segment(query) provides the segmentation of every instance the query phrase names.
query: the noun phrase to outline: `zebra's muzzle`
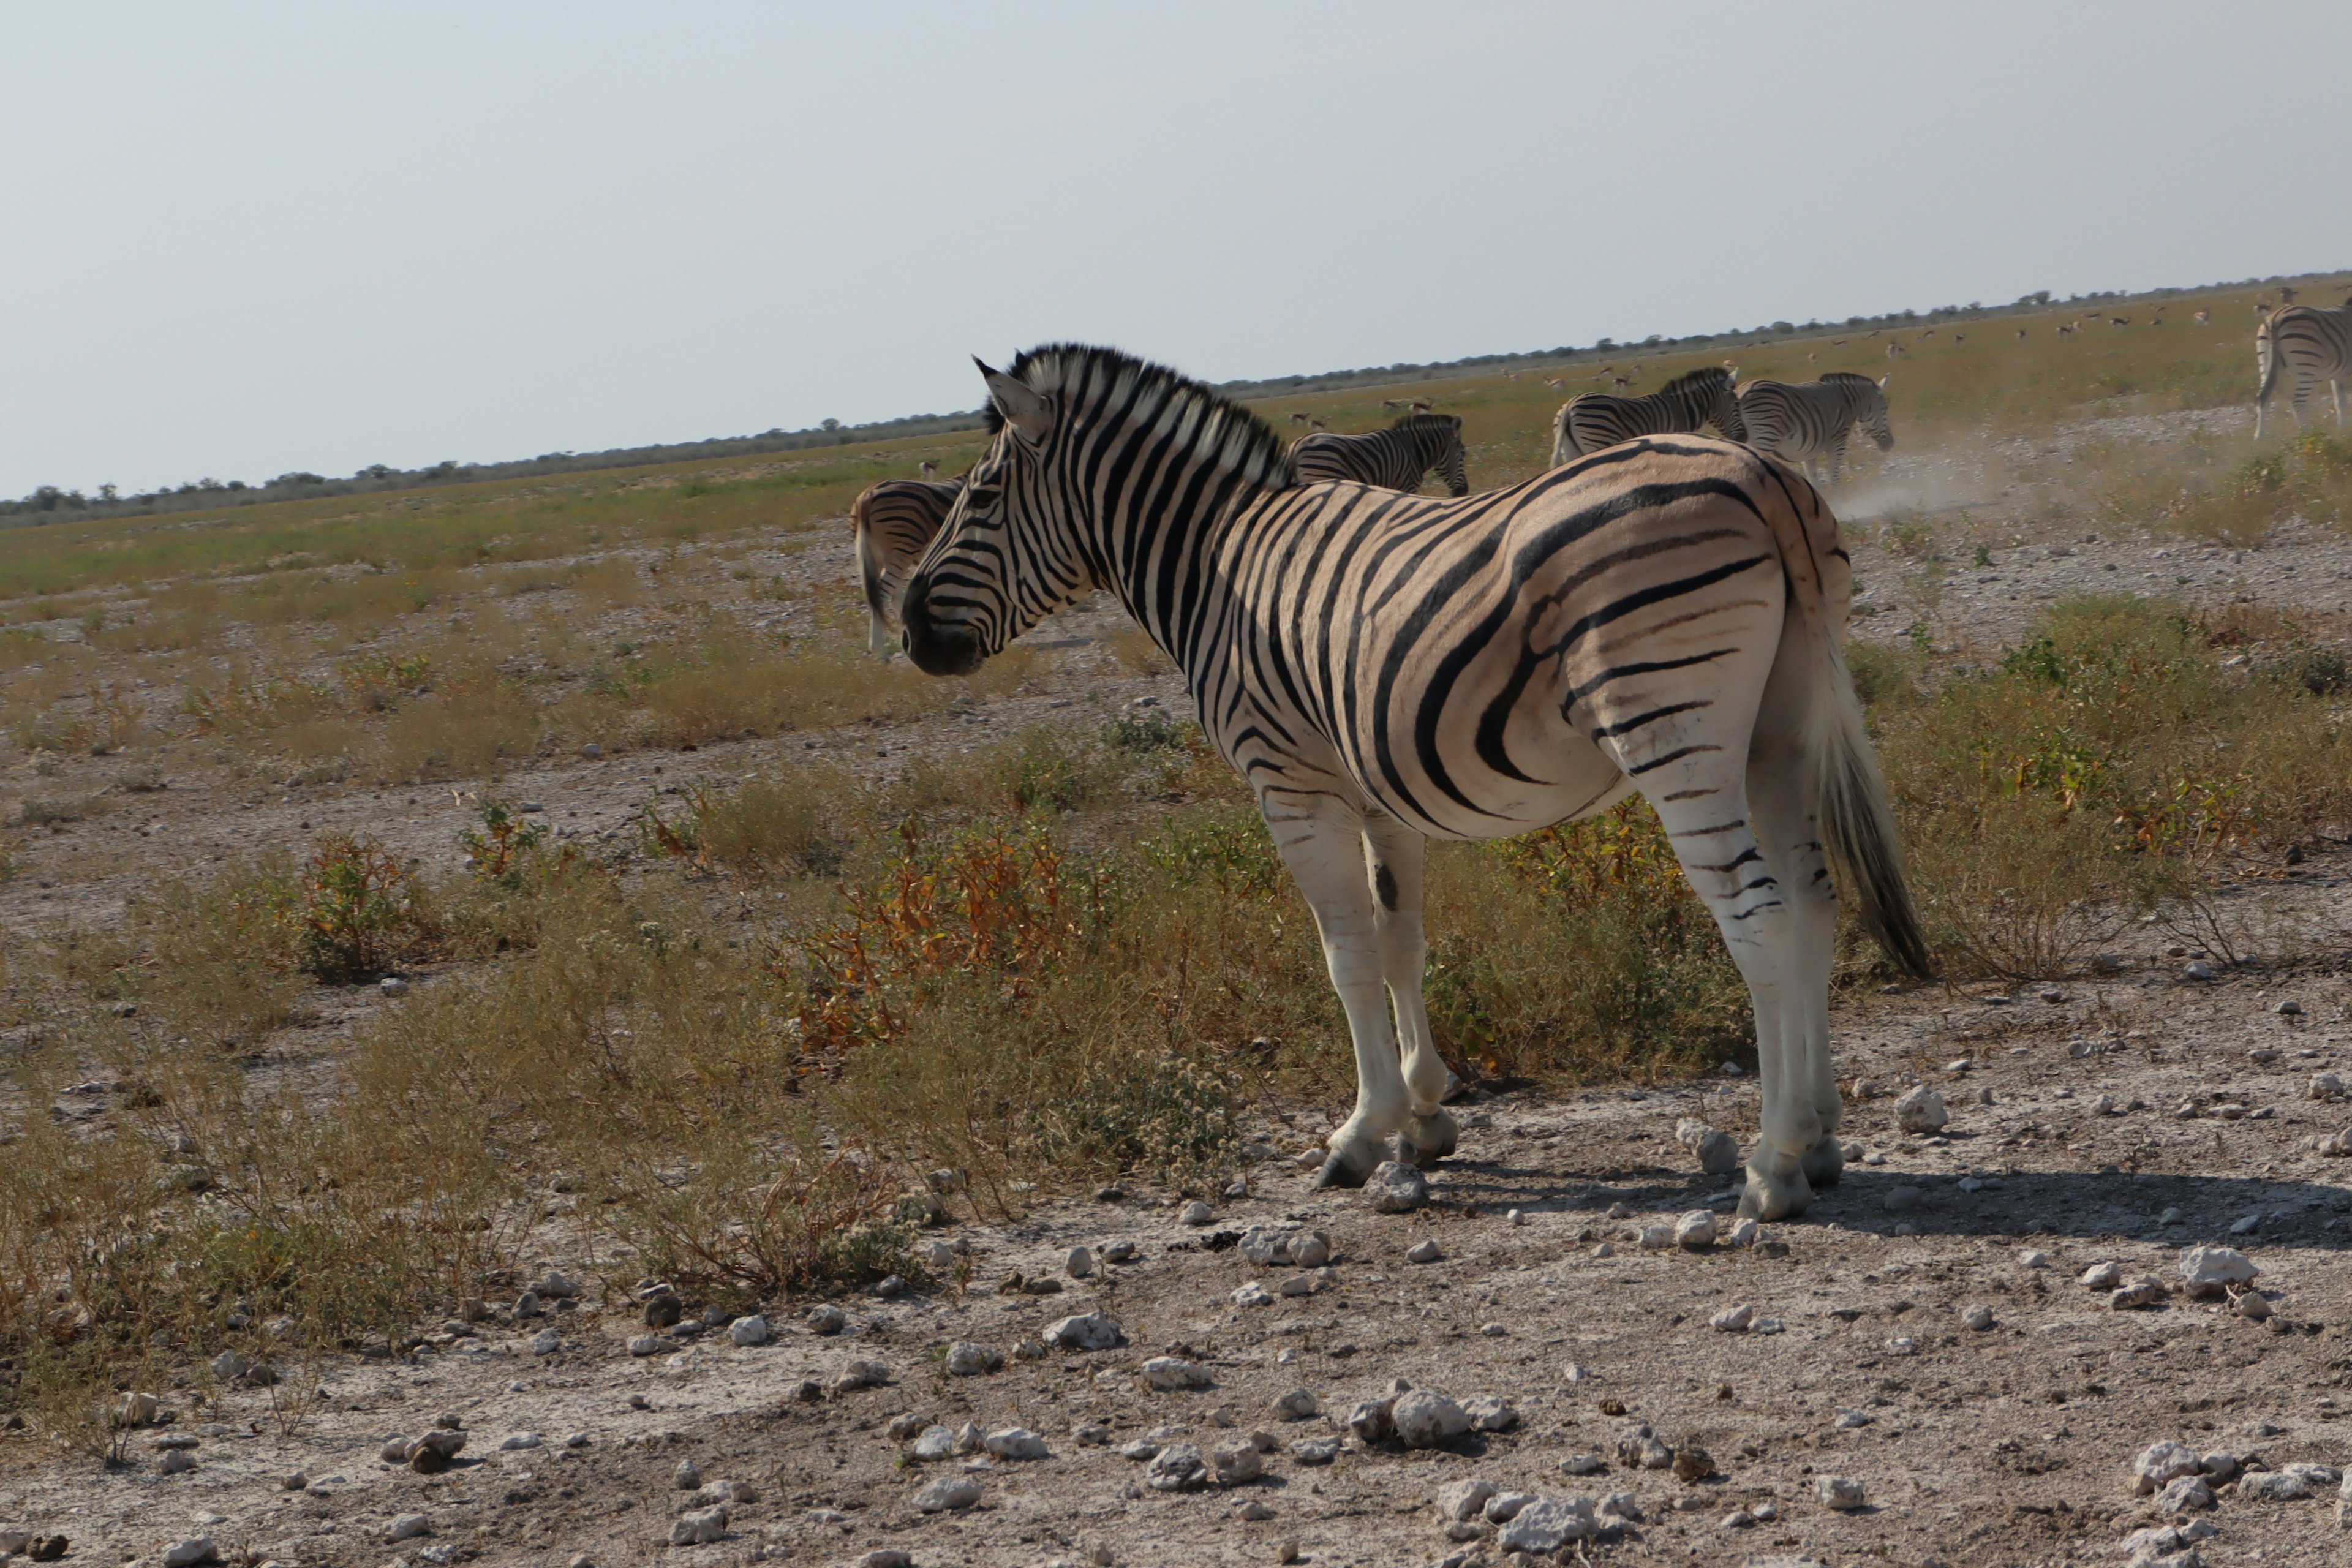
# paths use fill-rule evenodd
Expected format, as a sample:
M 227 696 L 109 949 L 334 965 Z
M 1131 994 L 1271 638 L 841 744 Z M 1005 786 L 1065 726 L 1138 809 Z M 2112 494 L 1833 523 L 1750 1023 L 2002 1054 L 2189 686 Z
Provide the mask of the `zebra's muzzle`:
M 911 662 L 926 674 L 936 676 L 960 676 L 971 673 L 983 659 L 977 638 L 963 628 L 940 626 L 928 609 L 928 580 L 919 576 L 908 584 L 900 606 L 905 649 Z

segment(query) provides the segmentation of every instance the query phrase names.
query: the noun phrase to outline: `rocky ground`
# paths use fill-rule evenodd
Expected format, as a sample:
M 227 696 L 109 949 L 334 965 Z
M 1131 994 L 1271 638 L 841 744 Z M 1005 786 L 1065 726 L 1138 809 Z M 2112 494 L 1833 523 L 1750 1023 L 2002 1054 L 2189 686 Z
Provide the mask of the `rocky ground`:
M 1009 1224 L 947 1192 L 933 1264 L 915 1289 L 771 1309 L 758 1331 L 612 1282 L 488 1306 L 410 1358 L 282 1365 L 276 1386 L 245 1390 L 141 1432 L 115 1468 L 10 1447 L 0 1526 L 67 1540 L 69 1563 L 221 1560 L 322 1564 L 797 1561 L 918 1564 L 1501 1563 L 1514 1542 L 1615 1563 L 2015 1565 L 2081 1561 L 2306 1564 L 2344 1555 L 2335 1468 L 2351 1462 L 2352 1162 L 2321 1146 L 2352 1124 L 2333 1075 L 2352 1082 L 2352 854 L 2325 847 L 2240 891 L 2273 921 L 2279 962 L 2219 972 L 2148 928 L 2084 981 L 2005 996 L 1981 986 L 1847 996 L 1835 1015 L 1854 1163 L 1804 1221 L 1733 1237 L 1727 1176 L 1702 1172 L 1685 1121 L 1753 1139 L 1754 1084 L 1475 1095 L 1461 1150 L 1395 1213 L 1311 1187 L 1303 1164 L 1339 1107 L 1265 1106 L 1239 1185 L 1202 1211 L 1148 1184 L 1044 1203 Z M 2352 598 L 2352 542 L 2315 531 L 2239 558 L 2168 539 L 2100 539 L 2041 525 L 2022 459 L 2001 474 L 2026 539 L 1923 597 L 1914 560 L 1855 529 L 1866 637 L 1902 637 L 1924 616 L 1938 646 L 2005 647 L 2039 601 L 2105 586 L 2335 615 Z M 155 794 L 139 828 L 218 853 L 362 825 L 433 864 L 455 865 L 458 805 L 425 790 L 242 791 L 197 780 Z M 1077 706 L 1090 717 L 1141 694 L 1181 700 L 1175 679 L 1131 674 L 1101 650 L 1117 617 L 1099 605 L 1038 632 L 1063 661 L 1034 690 L 899 728 L 816 736 L 816 749 L 871 769 Z M 810 737 L 543 764 L 509 782 L 568 832 L 601 835 L 666 783 L 787 766 Z M 22 930 L 110 918 L 139 873 L 91 855 L 109 822 L 43 837 L 0 895 L 0 918 Z M 1983 466 L 1927 457 L 1881 475 L 1880 504 L 1917 507 L 1988 482 Z M 2185 1288 L 2213 1246 L 2240 1252 L 2259 1273 L 2212 1300 Z M 315 1049 L 387 997 L 357 990 L 313 1020 Z M 1697 1211 L 1721 1216 L 1716 1242 L 1675 1246 L 1676 1225 Z M 401 1458 L 436 1429 L 446 1463 Z

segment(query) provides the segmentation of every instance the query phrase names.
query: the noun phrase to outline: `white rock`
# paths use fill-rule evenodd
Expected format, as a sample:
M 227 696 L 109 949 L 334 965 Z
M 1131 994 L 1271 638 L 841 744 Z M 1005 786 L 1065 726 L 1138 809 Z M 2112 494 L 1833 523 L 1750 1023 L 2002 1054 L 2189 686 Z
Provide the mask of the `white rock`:
M 1148 1437 L 1132 1440 L 1117 1450 L 1122 1457 L 1131 1461 L 1139 1462 L 1150 1459 L 1160 1452 L 1160 1444 Z
M 1277 1292 L 1282 1298 L 1292 1299 L 1302 1298 L 1315 1294 L 1319 1288 L 1319 1282 L 1315 1276 L 1307 1274 L 1298 1274 L 1286 1277 L 1277 1285 Z
M 1209 1387 L 1213 1380 L 1208 1369 L 1186 1359 L 1171 1356 L 1149 1358 L 1141 1365 L 1140 1372 L 1148 1384 L 1156 1391 L 1170 1392 Z
M 542 1298 L 556 1299 L 568 1299 L 578 1298 L 583 1294 L 583 1286 L 558 1271 L 551 1269 L 530 1289 Z
M 553 1328 L 541 1331 L 532 1336 L 527 1343 L 530 1353 L 543 1355 L 554 1353 L 562 1348 L 561 1337 Z
M 420 1513 L 408 1513 L 395 1516 L 385 1528 L 386 1540 L 396 1542 L 423 1537 L 432 1533 L 430 1521 L 426 1515 Z
M 1391 1419 L 1397 1436 L 1412 1448 L 1431 1447 L 1469 1430 L 1470 1417 L 1455 1402 L 1432 1391 L 1416 1389 L 1399 1395 L 1391 1409 Z
M 1465 1402 L 1463 1407 L 1470 1421 L 1473 1430 L 1483 1432 L 1506 1432 L 1519 1424 L 1518 1413 L 1507 1401 L 1493 1396 L 1482 1396 Z
M 184 1449 L 173 1448 L 163 1453 L 158 1463 L 158 1472 L 166 1475 L 184 1473 L 194 1469 L 197 1467 L 193 1456 Z
M 1045 1439 L 1027 1428 L 1015 1426 L 990 1433 L 982 1442 L 986 1451 L 998 1458 L 1021 1460 L 1048 1458 L 1049 1450 Z
M 981 1499 L 983 1489 L 981 1481 L 971 1477 L 961 1475 L 940 1475 L 916 1490 L 912 1501 L 918 1511 L 931 1513 L 961 1510 L 970 1508 Z
M 2135 1496 L 2151 1496 L 2167 1483 L 2179 1477 L 2196 1475 L 2200 1469 L 2200 1457 L 2183 1444 L 2165 1439 L 2155 1444 L 2141 1452 L 2133 1461 L 2127 1489 Z
M 1255 1308 L 1271 1305 L 1277 1299 L 1265 1289 L 1259 1280 L 1246 1281 L 1231 1294 L 1231 1299 L 1235 1305 L 1244 1308 Z
M 925 1427 L 915 1439 L 911 1452 L 917 1460 L 934 1461 L 951 1457 L 955 1451 L 955 1434 L 949 1426 L 935 1424 Z
M 912 1249 L 916 1260 L 926 1271 L 937 1275 L 949 1275 L 955 1269 L 958 1255 L 947 1241 L 934 1237 L 919 1241 Z
M 1948 1123 L 1949 1114 L 1940 1092 L 1931 1084 L 1920 1084 L 1898 1098 L 1895 1105 L 1897 1124 L 1905 1132 L 1931 1133 L 1939 1131 Z
M 1328 1237 L 1320 1232 L 1313 1232 L 1301 1236 L 1294 1236 L 1289 1246 L 1290 1260 L 1304 1268 L 1318 1268 L 1330 1260 L 1332 1254 L 1331 1243 Z
M 764 1317 L 755 1314 L 736 1319 L 729 1326 L 728 1331 L 730 1342 L 737 1346 L 749 1347 L 761 1345 L 768 1342 L 771 1337 Z
M 2182 1252 L 2179 1267 L 2185 1285 L 2191 1296 L 2208 1298 L 2223 1294 L 2229 1286 L 2248 1284 L 2262 1272 L 2249 1258 L 2235 1249 L 2220 1247 L 2197 1247 Z
M 625 1344 L 629 1354 L 635 1357 L 649 1357 L 661 1352 L 666 1348 L 663 1341 L 657 1336 L 651 1334 L 640 1334 L 630 1337 Z
M 525 1431 L 511 1434 L 500 1442 L 499 1446 L 500 1451 L 520 1451 L 539 1448 L 541 1445 L 541 1438 L 539 1433 Z
M 1990 1306 L 1980 1304 L 1969 1308 L 1963 1317 L 1963 1324 L 1972 1331 L 1988 1331 L 1995 1326 L 1996 1319 L 1993 1310 Z
M 1378 1165 L 1365 1184 L 1360 1200 L 1364 1206 L 1379 1213 L 1402 1213 L 1417 1209 L 1426 1204 L 1429 1185 L 1422 1171 L 1411 1164 L 1390 1161 Z
M 1674 1237 L 1676 1245 L 1687 1250 L 1703 1250 L 1713 1246 L 1717 1236 L 1717 1216 L 1710 1210 L 1695 1210 L 1685 1213 L 1675 1223 Z
M 1598 1473 L 1604 1468 L 1604 1461 L 1597 1455 L 1590 1453 L 1576 1453 L 1564 1458 L 1559 1463 L 1559 1468 L 1566 1474 L 1581 1476 Z
M 1785 1324 L 1780 1319 L 1766 1316 L 1758 1316 L 1751 1324 L 1749 1332 L 1758 1335 L 1773 1335 L 1784 1331 Z
M 1729 1134 L 1696 1120 L 1685 1119 L 1675 1128 L 1675 1139 L 1697 1158 L 1702 1173 L 1710 1175 L 1727 1174 L 1739 1167 L 1740 1160 L 1737 1141 Z
M 1534 1556 L 1557 1552 L 1562 1544 L 1591 1535 L 1597 1527 L 1591 1500 L 1580 1496 L 1563 1500 L 1543 1499 L 1523 1508 L 1498 1532 L 1494 1542 L 1499 1551 L 1525 1552 Z
M 1273 1411 L 1278 1419 L 1288 1421 L 1309 1419 L 1321 1413 L 1320 1402 L 1314 1394 L 1303 1387 L 1284 1394 L 1273 1402 Z
M 150 1393 L 131 1392 L 123 1394 L 116 1409 L 114 1419 L 117 1426 L 126 1427 L 139 1427 L 152 1424 L 160 1414 L 161 1406 L 158 1397 Z
M 1103 1247 L 1101 1256 L 1104 1261 L 1109 1263 L 1123 1263 L 1132 1261 L 1138 1255 L 1137 1244 L 1131 1240 L 1122 1239 L 1110 1242 Z
M 1736 1247 L 1751 1247 L 1759 1239 L 1760 1228 L 1758 1221 L 1751 1217 L 1743 1217 L 1736 1221 L 1729 1231 L 1727 1238 L 1729 1245 Z
M 1214 1211 L 1205 1201 L 1194 1200 L 1184 1205 L 1180 1215 L 1181 1222 L 1189 1226 L 1205 1226 L 1214 1220 Z
M 2236 1484 L 2236 1495 L 2240 1500 L 2271 1501 L 2298 1500 L 2314 1495 L 2310 1479 L 2293 1468 L 2275 1471 L 2257 1472 L 2242 1477 Z
M 1539 1500 L 1536 1494 L 1522 1492 L 1502 1492 L 1490 1499 L 1482 1510 L 1483 1516 L 1491 1522 L 1505 1523 L 1514 1519 L 1528 1506 Z
M 216 1543 L 209 1537 L 196 1537 L 175 1542 L 164 1549 L 161 1558 L 163 1568 L 194 1568 L 197 1564 L 217 1562 L 218 1556 Z
M 2210 1509 L 2215 1506 L 2215 1497 L 2203 1477 L 2192 1475 L 2178 1478 L 2166 1484 L 2157 1495 L 2156 1507 L 2162 1513 L 2169 1514 Z
M 223 1351 L 210 1362 L 212 1373 L 225 1381 L 234 1381 L 242 1377 L 251 1369 L 253 1363 L 235 1351 Z
M 1710 1327 L 1723 1332 L 1738 1333 L 1747 1331 L 1756 1315 L 1753 1307 L 1748 1304 L 1739 1304 L 1715 1313 L 1709 1320 Z
M 1047 1344 L 1078 1352 L 1098 1352 L 1116 1348 L 1124 1343 L 1124 1335 L 1119 1324 L 1097 1310 L 1072 1315 L 1056 1321 L 1046 1328 L 1043 1336 Z
M 1352 1408 L 1345 1423 L 1348 1429 L 1359 1441 L 1368 1445 L 1381 1443 L 1394 1436 L 1393 1413 L 1395 1400 L 1391 1398 L 1361 1402 Z
M 1815 1480 L 1817 1501 L 1826 1508 L 1841 1511 L 1857 1510 L 1865 1506 L 1866 1500 L 1864 1487 L 1860 1481 L 1849 1478 L 1835 1476 L 1816 1476 Z
M 1600 1512 L 1627 1523 L 1638 1524 L 1643 1522 L 1646 1517 L 1635 1494 L 1629 1492 L 1618 1492 L 1606 1495 L 1600 1503 Z
M 2116 1288 L 2123 1278 L 2120 1265 L 2108 1261 L 2095 1265 L 2079 1277 L 2079 1284 L 2095 1290 L 2108 1290 Z
M 1675 1235 L 1673 1227 L 1661 1224 L 1653 1224 L 1639 1227 L 1633 1237 L 1644 1250 L 1655 1251 L 1665 1250 L 1673 1247 Z
M 1065 1257 L 1064 1264 L 1065 1271 L 1073 1278 L 1083 1279 L 1089 1277 L 1095 1269 L 1095 1258 L 1090 1248 L 1081 1246 L 1069 1248 Z
M 1263 1475 L 1265 1470 L 1264 1456 L 1254 1444 L 1244 1441 L 1225 1443 L 1217 1447 L 1212 1456 L 1217 1478 L 1221 1484 L 1231 1486 L 1244 1484 Z
M 1407 1249 L 1404 1256 L 1409 1263 L 1419 1265 L 1434 1263 L 1442 1260 L 1444 1256 L 1442 1249 L 1434 1239 L 1423 1239 Z
M 1001 1369 L 1004 1363 L 1003 1354 L 991 1347 L 966 1341 L 955 1341 L 949 1346 L 944 1363 L 945 1369 L 950 1375 L 962 1376 L 979 1375 Z
M 1441 1520 L 1465 1521 L 1478 1517 L 1487 1501 L 1497 1495 L 1497 1488 L 1484 1479 L 1471 1479 L 1454 1482 L 1438 1489 L 1434 1500 Z
M 1199 1489 L 1206 1486 L 1209 1477 L 1209 1468 L 1199 1448 L 1192 1444 L 1174 1444 L 1161 1449 L 1146 1467 L 1145 1484 L 1154 1489 L 1170 1492 Z
M 2049 1268 L 2051 1260 L 2047 1253 L 2037 1249 L 2027 1248 L 2020 1253 L 2018 1258 L 2019 1265 L 2023 1268 L 2036 1269 Z
M 2307 1097 L 2315 1100 L 2332 1100 L 2343 1098 L 2345 1091 L 2344 1083 L 2340 1076 L 2332 1072 L 2324 1072 L 2314 1076 L 2307 1089 Z

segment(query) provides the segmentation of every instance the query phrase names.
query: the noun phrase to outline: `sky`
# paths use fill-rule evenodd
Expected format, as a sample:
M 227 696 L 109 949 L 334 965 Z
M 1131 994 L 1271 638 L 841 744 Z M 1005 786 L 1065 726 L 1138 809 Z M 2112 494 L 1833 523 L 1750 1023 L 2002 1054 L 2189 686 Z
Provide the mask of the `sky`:
M 0 0 L 0 497 L 47 484 L 88 489 L 515 458 L 971 408 L 981 396 L 971 362 L 1056 338 L 1115 343 L 1216 382 L 2021 297 L 2179 285 L 2352 266 L 2352 209 L 2334 135 L 2352 6 L 2315 4 L 1570 4 L 1120 5 L 713 4 L 70 5 Z

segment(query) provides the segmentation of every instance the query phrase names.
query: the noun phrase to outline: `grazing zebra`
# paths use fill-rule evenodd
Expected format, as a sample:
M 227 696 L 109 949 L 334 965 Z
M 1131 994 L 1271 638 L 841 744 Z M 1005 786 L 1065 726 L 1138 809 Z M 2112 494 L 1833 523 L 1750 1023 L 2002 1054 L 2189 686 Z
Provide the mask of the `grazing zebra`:
M 2314 382 L 2327 381 L 2339 430 L 2344 423 L 2343 395 L 2345 379 L 2352 375 L 2352 302 L 2339 308 L 2285 306 L 2268 315 L 2257 329 L 2256 342 L 2260 380 L 2256 405 L 2256 439 L 2261 439 L 2267 405 L 2284 370 L 2294 377 L 2291 405 L 2298 429 L 2302 426 L 2305 404 Z
M 850 511 L 861 583 L 869 611 L 869 651 L 881 655 L 888 651 L 887 609 L 904 585 L 908 573 L 943 524 L 964 484 L 959 480 L 885 480 L 867 488 L 852 501 Z
M 1406 491 L 1419 490 L 1426 473 L 1434 468 L 1453 496 L 1466 494 L 1466 458 L 1460 416 L 1416 414 L 1397 420 L 1387 429 L 1362 435 L 1313 434 L 1293 442 L 1287 457 L 1301 483 L 1343 480 Z
M 1883 452 L 1894 445 L 1884 377 L 1876 381 L 1854 373 L 1834 371 L 1810 384 L 1790 384 L 1769 380 L 1752 381 L 1738 390 L 1738 409 L 1749 445 L 1791 462 L 1801 462 L 1811 476 L 1822 456 L 1830 458 L 1829 484 L 1839 483 L 1848 436 L 1856 424 L 1862 425 Z
M 1555 415 L 1551 464 L 1556 467 L 1578 457 L 1644 435 L 1692 432 L 1711 422 L 1730 440 L 1746 438 L 1733 389 L 1737 368 L 1706 367 L 1680 375 L 1654 395 L 1626 398 L 1599 393 L 1581 394 L 1560 407 Z
M 1826 1002 L 1837 918 L 1829 865 L 1866 927 L 1911 969 L 1928 967 L 1886 802 L 1841 649 L 1853 582 L 1834 518 L 1800 475 L 1747 448 L 1698 437 L 1653 437 L 1616 447 L 1504 490 L 1444 500 L 1345 483 L 1297 485 L 1272 429 L 1207 386 L 1111 350 L 1060 344 L 1024 353 L 1006 374 L 984 367 L 993 436 L 947 524 L 911 575 L 903 604 L 906 649 L 931 675 L 966 675 L 1051 611 L 1097 587 L 1110 591 L 1184 673 L 1210 740 L 1251 785 L 1276 847 L 1312 910 L 1353 1041 L 1360 1088 L 1353 1114 L 1330 1138 L 1322 1184 L 1360 1184 L 1398 1132 L 1400 1158 L 1425 1163 L 1451 1152 L 1457 1136 L 1422 994 L 1427 947 L 1420 915 L 1425 837 L 1500 837 L 1592 814 L 1638 791 L 1650 801 L 1750 988 L 1762 1070 L 1762 1126 L 1740 1212 L 1769 1218 L 1800 1213 L 1842 1166 Z

